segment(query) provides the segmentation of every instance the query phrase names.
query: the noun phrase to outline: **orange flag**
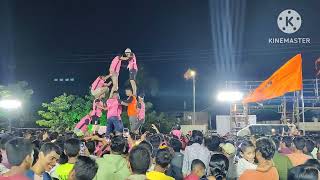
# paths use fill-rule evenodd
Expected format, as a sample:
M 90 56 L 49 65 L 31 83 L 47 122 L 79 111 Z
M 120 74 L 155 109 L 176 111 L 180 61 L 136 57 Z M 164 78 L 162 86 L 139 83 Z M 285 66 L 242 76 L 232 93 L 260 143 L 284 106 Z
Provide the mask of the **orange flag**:
M 295 91 L 302 90 L 303 86 L 302 79 L 302 61 L 301 54 L 297 54 L 285 64 L 276 71 L 273 75 L 263 82 L 250 94 L 246 97 L 244 98 L 243 103 L 257 102 L 277 97 L 282 96 L 286 93 Z

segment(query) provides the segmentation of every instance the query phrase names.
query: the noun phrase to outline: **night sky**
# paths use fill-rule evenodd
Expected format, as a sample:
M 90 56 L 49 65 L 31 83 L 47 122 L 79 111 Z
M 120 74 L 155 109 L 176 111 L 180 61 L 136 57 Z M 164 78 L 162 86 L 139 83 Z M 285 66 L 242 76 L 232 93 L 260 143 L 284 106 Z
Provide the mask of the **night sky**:
M 237 2 L 233 1 L 182 0 L 108 1 L 95 1 L 73 0 L 66 1 L 40 0 L 27 1 L 9 0 L 1 0 L 0 5 L 0 36 L 1 84 L 18 80 L 26 80 L 34 90 L 33 102 L 37 105 L 64 92 L 82 95 L 88 92 L 88 88 L 93 80 L 100 74 L 105 74 L 114 55 L 121 52 L 129 46 L 136 54 L 139 65 L 143 65 L 149 76 L 157 80 L 159 87 L 158 91 L 152 94 L 147 92 L 147 100 L 153 102 L 156 109 L 163 111 L 178 111 L 184 108 L 183 102 L 187 101 L 187 106 L 191 111 L 192 93 L 192 83 L 183 79 L 183 74 L 189 67 L 197 70 L 197 109 L 201 110 L 210 107 L 217 107 L 213 94 L 222 86 L 224 80 L 264 80 L 274 71 L 297 53 L 303 53 L 303 68 L 304 78 L 314 78 L 314 62 L 320 55 L 319 13 L 320 1 L 316 0 L 303 1 L 299 0 L 276 0 L 262 1 L 250 0 Z M 279 30 L 277 23 L 277 17 L 284 9 L 293 9 L 300 13 L 302 20 L 302 26 L 298 32 L 288 35 Z M 267 43 L 269 37 L 306 37 L 311 38 L 311 44 L 276 45 Z M 220 46 L 223 42 L 223 38 L 216 34 L 216 30 L 223 32 L 231 32 L 233 38 L 239 45 L 231 50 Z M 226 18 L 224 9 L 219 6 L 230 7 L 230 16 L 233 20 L 232 28 L 226 29 Z M 62 83 L 53 82 L 53 78 L 68 78 L 73 76 L 76 82 Z M 128 75 L 124 68 L 121 74 L 120 85 L 123 89 Z M 232 69 L 220 69 L 222 63 L 230 66 L 226 62 L 232 62 Z M 222 55 L 218 59 L 216 53 L 220 51 Z M 224 57 L 234 59 L 229 61 L 224 61 Z

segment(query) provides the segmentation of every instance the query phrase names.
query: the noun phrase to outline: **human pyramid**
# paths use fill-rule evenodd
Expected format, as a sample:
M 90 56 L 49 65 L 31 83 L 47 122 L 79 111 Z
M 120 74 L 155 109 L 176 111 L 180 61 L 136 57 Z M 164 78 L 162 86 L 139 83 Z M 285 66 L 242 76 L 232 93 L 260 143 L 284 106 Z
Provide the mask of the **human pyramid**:
M 100 128 L 99 121 L 102 115 L 102 111 L 106 111 L 107 118 L 107 122 L 106 137 L 110 137 L 110 133 L 116 135 L 123 133 L 124 129 L 123 123 L 121 118 L 122 110 L 122 106 L 127 106 L 127 111 L 129 119 L 130 125 L 130 131 L 134 133 L 138 134 L 141 126 L 143 125 L 145 117 L 145 108 L 144 99 L 143 95 L 140 95 L 137 100 L 137 93 L 136 76 L 138 71 L 137 62 L 135 54 L 130 50 L 132 49 L 127 48 L 124 53 L 115 57 L 112 61 L 109 68 L 109 74 L 105 76 L 98 76 L 96 80 L 92 83 L 91 88 L 91 93 L 95 98 L 93 102 L 92 111 L 84 117 L 79 121 L 75 127 L 74 132 L 79 136 L 89 134 L 88 127 L 89 124 L 92 124 L 92 134 L 96 134 Z M 131 86 L 125 89 L 126 96 L 129 97 L 125 100 L 121 100 L 118 91 L 119 87 L 118 82 L 121 66 L 124 61 L 128 63 L 127 69 L 129 70 L 129 78 Z M 112 80 L 107 83 L 107 82 L 110 78 Z M 105 97 L 108 99 L 104 102 Z M 109 97 L 105 96 L 109 93 Z

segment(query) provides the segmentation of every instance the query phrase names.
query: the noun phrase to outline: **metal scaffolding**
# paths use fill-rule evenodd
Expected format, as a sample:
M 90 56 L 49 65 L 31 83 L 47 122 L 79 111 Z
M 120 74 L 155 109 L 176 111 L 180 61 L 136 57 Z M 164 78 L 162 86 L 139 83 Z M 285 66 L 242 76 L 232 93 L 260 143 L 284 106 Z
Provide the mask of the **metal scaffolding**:
M 282 115 L 280 120 L 282 124 L 292 123 L 296 124 L 298 127 L 301 120 L 304 122 L 304 112 L 311 110 L 320 110 L 319 82 L 319 79 L 304 79 L 303 82 L 303 90 L 295 92 L 288 93 L 283 96 L 257 103 L 251 103 L 247 105 L 243 105 L 242 103 L 235 103 L 231 104 L 230 109 L 231 126 L 233 131 L 236 132 L 240 129 L 248 125 L 248 116 L 251 110 L 258 109 L 271 108 L 276 109 L 276 111 Z M 250 93 L 256 89 L 263 81 L 226 81 L 225 86 L 227 90 L 236 90 L 241 92 L 246 95 Z M 302 128 L 304 131 L 304 127 L 299 127 Z

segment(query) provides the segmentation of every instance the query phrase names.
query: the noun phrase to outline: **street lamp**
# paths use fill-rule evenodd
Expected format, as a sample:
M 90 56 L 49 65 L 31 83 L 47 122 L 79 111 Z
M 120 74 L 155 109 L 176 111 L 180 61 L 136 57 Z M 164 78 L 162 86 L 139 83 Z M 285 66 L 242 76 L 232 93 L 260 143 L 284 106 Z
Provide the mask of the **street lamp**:
M 193 83 L 193 117 L 192 124 L 195 125 L 196 117 L 196 104 L 195 91 L 196 93 L 195 83 L 196 71 L 191 69 L 188 69 L 186 73 L 184 75 L 185 79 L 190 80 L 188 79 L 192 79 Z
M 0 100 L 0 108 L 2 108 L 9 111 L 12 110 L 14 110 L 20 108 L 22 104 L 22 102 L 18 100 L 14 99 L 2 99 L 4 100 Z M 8 128 L 10 133 L 11 131 L 12 126 L 11 124 L 11 120 L 9 116 L 9 126 Z

